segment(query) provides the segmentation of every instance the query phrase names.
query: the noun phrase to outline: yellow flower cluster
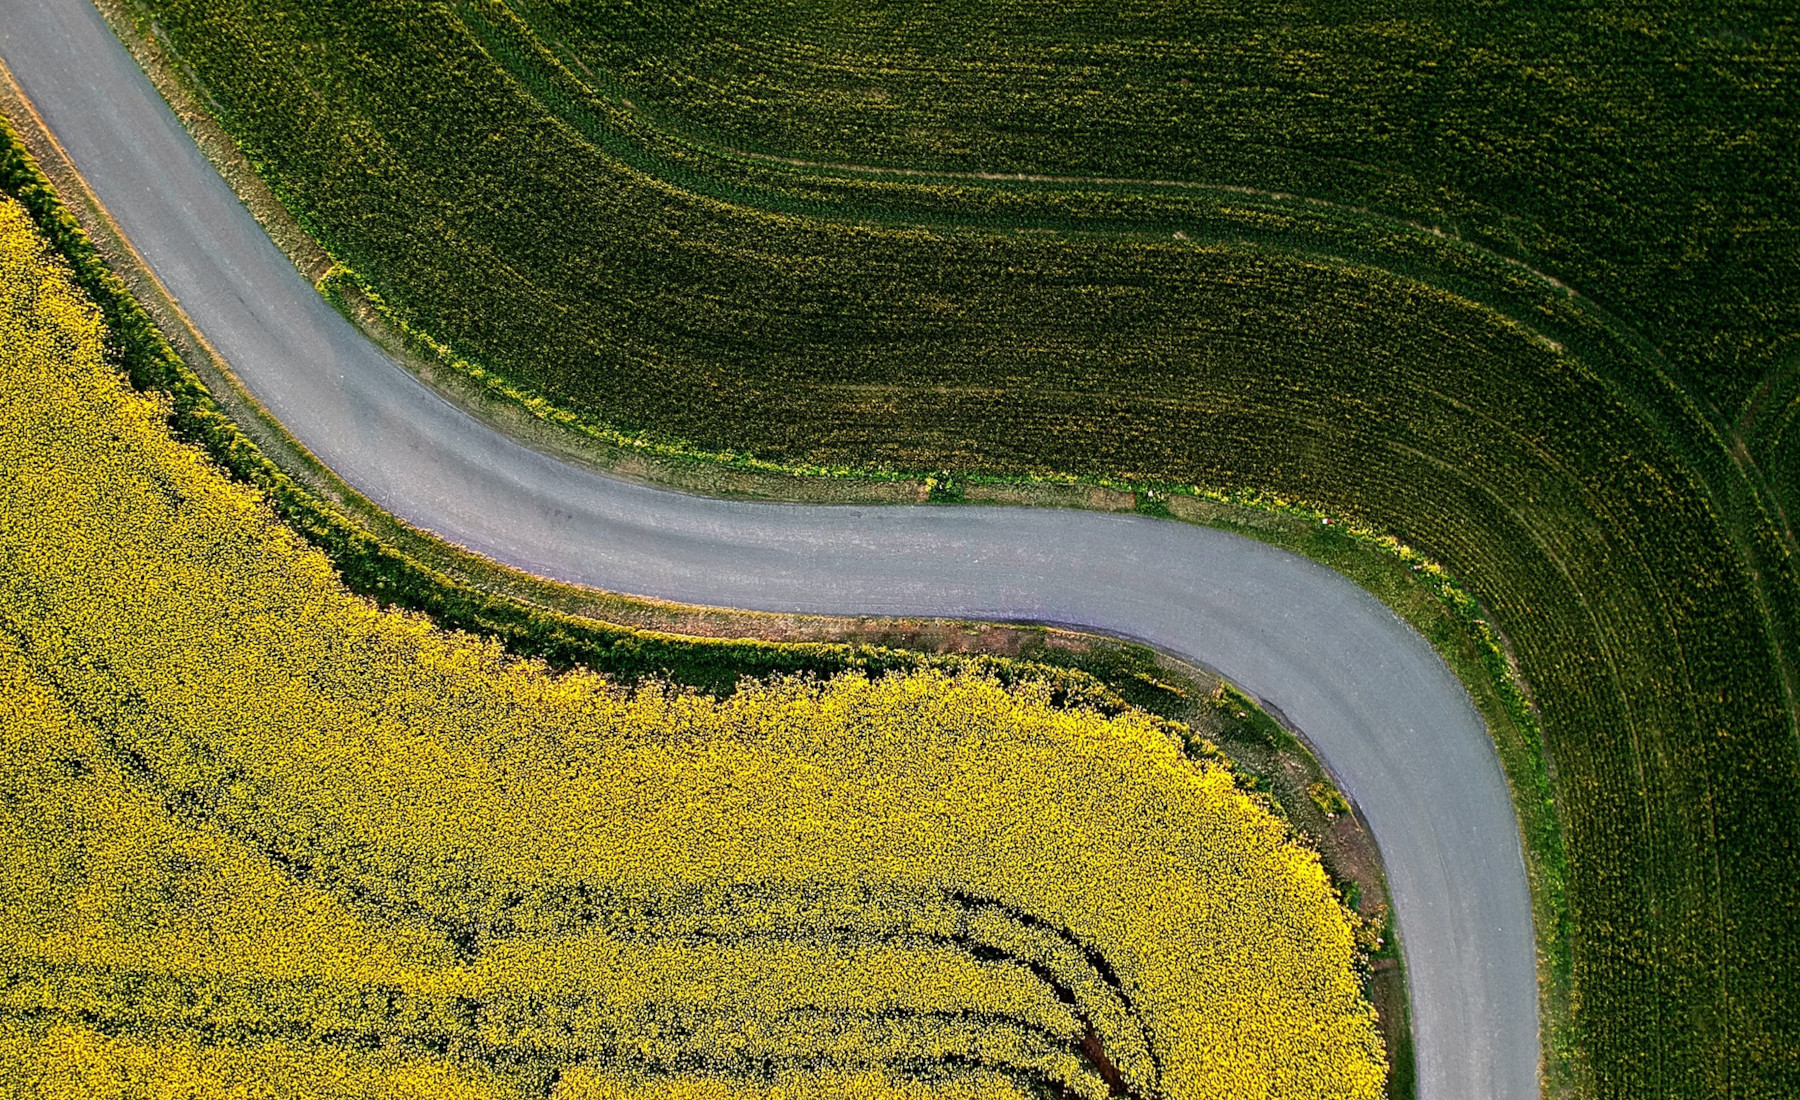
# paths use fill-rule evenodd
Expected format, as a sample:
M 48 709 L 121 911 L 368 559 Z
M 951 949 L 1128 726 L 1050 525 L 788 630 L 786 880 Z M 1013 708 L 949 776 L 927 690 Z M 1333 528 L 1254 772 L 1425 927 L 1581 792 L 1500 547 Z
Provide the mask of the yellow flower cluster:
M 1376 1097 L 1385 1072 L 1372 1014 L 1354 979 L 1352 924 L 1313 858 L 1219 771 L 1191 761 L 1150 721 L 1054 709 L 1046 692 L 942 675 L 747 684 L 725 700 L 661 689 L 625 693 L 598 676 L 555 675 L 412 617 L 378 611 L 341 590 L 325 562 L 162 428 L 155 402 L 128 393 L 105 363 L 103 327 L 14 205 L 0 200 L 0 888 L 0 1073 L 26 1095 L 332 1095 L 789 1100 L 844 1096 Z

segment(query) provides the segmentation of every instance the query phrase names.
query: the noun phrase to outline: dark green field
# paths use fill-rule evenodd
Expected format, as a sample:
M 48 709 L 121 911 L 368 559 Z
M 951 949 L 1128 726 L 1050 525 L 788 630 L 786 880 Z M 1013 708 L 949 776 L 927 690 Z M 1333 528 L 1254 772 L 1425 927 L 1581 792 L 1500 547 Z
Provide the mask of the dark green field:
M 1784 976 L 1800 972 L 1800 762 L 1792 664 L 1800 606 L 1788 514 L 1800 506 L 1800 175 L 1800 34 L 1778 5 L 1481 5 L 1446 14 L 1418 6 L 969 4 L 930 9 L 799 4 L 776 11 L 645 3 L 139 0 L 295 215 L 406 322 L 461 354 L 610 428 L 798 465 L 1089 477 L 1282 494 L 1388 530 L 1449 566 L 1504 629 L 1541 715 L 1567 858 L 1567 926 L 1544 929 L 1546 977 L 1568 1020 L 1549 1036 L 1551 1086 L 1600 1097 L 1800 1094 L 1800 1013 Z

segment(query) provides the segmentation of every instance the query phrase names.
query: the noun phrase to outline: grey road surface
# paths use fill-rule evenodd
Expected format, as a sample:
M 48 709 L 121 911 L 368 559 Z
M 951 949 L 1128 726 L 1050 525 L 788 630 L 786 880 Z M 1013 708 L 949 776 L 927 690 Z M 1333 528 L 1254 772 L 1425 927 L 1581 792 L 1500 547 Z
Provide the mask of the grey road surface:
M 530 451 L 457 410 L 367 342 L 313 291 L 234 197 L 87 0 L 0 0 L 0 55 L 135 247 L 249 389 L 303 443 L 347 481 L 397 516 L 492 557 L 555 578 L 671 600 L 765 610 L 965 617 L 1078 624 L 1143 640 L 1212 667 L 1279 709 L 1305 732 L 1366 816 L 1387 861 L 1411 989 L 1421 1100 L 1524 1100 L 1539 1093 L 1534 937 L 1517 823 L 1488 733 L 1462 689 L 1427 643 L 1352 582 L 1307 560 L 1228 533 L 1140 517 L 1065 511 L 963 507 L 794 506 L 709 500 L 616 481 Z

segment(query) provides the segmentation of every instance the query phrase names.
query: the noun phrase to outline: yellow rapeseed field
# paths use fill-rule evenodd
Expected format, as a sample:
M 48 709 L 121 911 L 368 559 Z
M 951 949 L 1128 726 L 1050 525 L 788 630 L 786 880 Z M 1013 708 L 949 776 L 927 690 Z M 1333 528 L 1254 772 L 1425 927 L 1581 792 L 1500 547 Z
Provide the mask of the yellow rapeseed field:
M 1316 861 L 1219 769 L 1191 761 L 1149 720 L 1053 709 L 1045 692 L 944 675 L 747 684 L 724 701 L 662 688 L 627 692 L 589 674 L 555 675 L 412 617 L 377 610 L 343 590 L 322 558 L 165 430 L 157 403 L 128 391 L 105 360 L 106 330 L 16 205 L 0 199 L 0 971 L 0 1095 L 35 1097 L 552 1097 L 558 1100 L 810 1100 L 829 1097 L 1378 1097 L 1384 1057 L 1353 971 L 1352 924 Z

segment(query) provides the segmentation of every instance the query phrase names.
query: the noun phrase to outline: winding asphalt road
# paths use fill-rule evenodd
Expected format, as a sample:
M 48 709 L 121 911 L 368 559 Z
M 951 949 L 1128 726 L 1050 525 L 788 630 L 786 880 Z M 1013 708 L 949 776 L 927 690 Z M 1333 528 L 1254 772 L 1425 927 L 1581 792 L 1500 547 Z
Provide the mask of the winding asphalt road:
M 1011 508 L 799 506 L 718 501 L 627 484 L 551 459 L 511 441 L 453 407 L 373 347 L 319 297 L 242 207 L 87 0 L 0 0 L 0 55 L 135 248 L 255 396 L 322 461 L 388 511 L 450 540 L 536 573 L 628 593 L 749 609 L 1061 622 L 1134 637 L 1215 668 L 1298 724 L 1363 811 L 1386 859 L 1410 980 L 1421 1100 L 1525 1100 L 1538 1096 L 1538 1023 L 1531 911 L 1516 819 L 1488 733 L 1461 687 L 1426 642 L 1355 584 L 1310 561 L 1228 533 L 1134 516 Z

